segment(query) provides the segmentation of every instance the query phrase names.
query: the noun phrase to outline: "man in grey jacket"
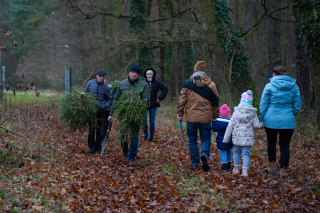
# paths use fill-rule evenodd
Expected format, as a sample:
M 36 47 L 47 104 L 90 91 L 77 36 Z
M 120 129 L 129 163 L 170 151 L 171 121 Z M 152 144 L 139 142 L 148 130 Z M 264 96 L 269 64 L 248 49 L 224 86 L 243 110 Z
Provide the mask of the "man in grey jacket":
M 104 137 L 104 131 L 106 127 L 106 115 L 110 110 L 112 102 L 112 99 L 110 93 L 110 88 L 104 81 L 106 76 L 106 72 L 102 70 L 98 70 L 100 71 L 97 71 L 96 79 L 91 79 L 93 80 L 88 81 L 85 87 L 85 90 L 91 92 L 97 101 L 99 101 L 98 108 L 97 116 L 98 120 L 98 126 L 95 126 L 95 124 L 90 123 L 89 127 L 88 144 L 89 149 L 89 153 L 99 152 L 100 154 L 101 150 L 101 143 Z

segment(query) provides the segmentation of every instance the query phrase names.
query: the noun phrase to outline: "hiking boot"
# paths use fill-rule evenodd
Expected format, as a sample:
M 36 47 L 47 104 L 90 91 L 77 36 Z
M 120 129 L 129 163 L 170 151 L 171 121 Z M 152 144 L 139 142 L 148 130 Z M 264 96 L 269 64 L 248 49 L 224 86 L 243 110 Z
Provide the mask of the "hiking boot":
M 88 152 L 89 153 L 91 154 L 95 152 L 95 150 L 93 149 L 89 149 Z
M 222 171 L 224 172 L 228 171 L 228 164 L 227 163 L 223 163 L 222 166 Z
M 288 176 L 287 169 L 285 168 L 280 168 L 280 178 L 286 178 Z
M 231 162 L 228 162 L 227 165 L 227 170 L 232 170 Z
M 193 166 L 193 170 L 198 170 L 199 168 L 199 164 L 194 164 Z
M 129 160 L 129 166 L 131 167 L 135 166 L 135 161 L 131 160 Z
M 144 142 L 148 142 L 148 138 L 144 138 L 143 141 Z
M 250 169 L 246 168 L 244 168 L 243 167 L 241 176 L 246 177 L 250 176 L 248 174 L 248 170 Z
M 123 153 L 123 157 L 126 158 L 128 158 L 128 151 L 127 153 Z
M 233 171 L 234 176 L 235 175 L 239 175 L 240 173 L 240 166 L 234 166 Z
M 276 162 L 270 162 L 269 165 L 268 174 L 273 175 L 277 174 L 276 173 Z
M 206 154 L 202 154 L 201 156 L 201 160 L 203 164 L 202 167 L 202 168 L 204 171 L 208 171 L 210 167 L 209 166 L 208 162 L 208 158 Z

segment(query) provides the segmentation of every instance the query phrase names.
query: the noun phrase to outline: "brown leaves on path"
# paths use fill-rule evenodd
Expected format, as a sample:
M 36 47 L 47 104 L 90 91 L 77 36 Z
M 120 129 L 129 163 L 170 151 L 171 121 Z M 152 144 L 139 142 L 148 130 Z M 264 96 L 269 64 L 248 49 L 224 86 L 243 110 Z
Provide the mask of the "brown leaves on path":
M 268 163 L 266 147 L 266 138 L 263 130 L 257 132 L 256 142 L 252 149 L 250 163 L 249 178 L 232 175 L 231 171 L 222 173 L 220 166 L 220 156 L 215 144 L 215 139 L 212 139 L 211 155 L 209 162 L 211 168 L 208 173 L 201 170 L 192 170 L 188 151 L 180 139 L 180 129 L 169 126 L 157 127 L 155 143 L 143 143 L 140 135 L 138 154 L 136 158 L 136 165 L 131 167 L 123 156 L 118 137 L 114 126 L 102 158 L 99 153 L 87 154 L 87 133 L 81 133 L 71 134 L 58 119 L 50 119 L 46 125 L 41 125 L 41 121 L 34 125 L 41 126 L 50 126 L 45 132 L 45 136 L 35 142 L 41 144 L 40 151 L 33 154 L 23 156 L 24 164 L 19 168 L 5 163 L 1 164 L 0 201 L 0 209 L 8 211 L 29 212 L 44 212 L 48 211 L 67 212 L 226 212 L 235 210 L 241 212 L 316 212 L 320 210 L 319 167 L 319 154 L 314 151 L 320 145 L 309 148 L 303 147 L 295 137 L 292 141 L 289 174 L 287 180 L 267 175 Z M 44 135 L 43 128 L 32 129 L 36 134 Z M 16 148 L 12 151 L 18 152 L 20 148 Z

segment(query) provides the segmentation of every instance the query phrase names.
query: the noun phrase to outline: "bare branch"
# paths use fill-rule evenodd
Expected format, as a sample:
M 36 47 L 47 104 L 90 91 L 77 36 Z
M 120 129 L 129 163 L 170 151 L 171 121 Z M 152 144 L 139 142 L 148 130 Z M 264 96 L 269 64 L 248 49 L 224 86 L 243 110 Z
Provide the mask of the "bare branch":
M 141 14 L 128 15 L 124 15 L 120 14 L 118 15 L 108 12 L 101 11 L 97 11 L 91 14 L 89 14 L 85 12 L 80 8 L 74 5 L 71 0 L 68 0 L 68 2 L 73 10 L 82 14 L 84 19 L 91 19 L 99 15 L 108 16 L 121 19 L 129 20 L 129 18 L 133 18 L 137 16 L 138 15 L 143 17 L 146 22 L 150 22 L 151 23 L 155 22 L 168 20 L 182 15 L 183 14 L 189 11 L 193 14 L 197 23 L 199 23 L 198 20 L 196 13 L 194 12 L 194 8 L 192 7 L 187 8 L 181 11 L 170 16 L 165 17 L 157 19 L 149 19 Z
M 26 111 L 27 111 L 32 108 L 38 107 L 42 107 L 39 105 L 34 105 L 29 107 L 28 107 L 25 109 L 20 111 L 13 115 L 12 115 L 6 119 L 5 119 L 2 121 L 1 121 L 0 125 L 4 124 L 6 122 L 19 114 L 21 114 Z M 43 100 L 38 103 L 41 103 L 47 100 L 48 99 L 49 99 L 49 97 L 44 99 Z
M 235 45 L 234 48 L 232 58 L 230 64 L 229 78 L 229 82 L 231 83 L 231 79 L 232 69 L 233 63 L 235 52 Z
M 256 23 L 249 28 L 249 29 L 244 32 L 242 32 L 237 34 L 238 37 L 243 37 L 254 32 L 259 26 L 263 21 L 269 18 L 272 18 L 279 21 L 283 21 L 283 20 L 273 17 L 272 15 L 277 12 L 288 9 L 290 7 L 288 6 L 280 8 L 277 8 L 271 11 L 269 11 L 266 5 L 266 4 L 265 0 L 261 1 L 261 3 L 263 7 L 265 12 L 263 14 Z M 292 22 L 291 20 L 290 22 Z
M 84 82 L 82 86 L 82 90 L 86 85 L 87 83 L 90 79 L 94 71 L 94 70 L 93 68 L 90 74 L 86 80 Z
M 0 126 L 0 129 L 3 129 L 7 131 L 11 132 L 25 138 L 27 137 L 19 133 L 12 130 L 6 128 L 2 126 Z

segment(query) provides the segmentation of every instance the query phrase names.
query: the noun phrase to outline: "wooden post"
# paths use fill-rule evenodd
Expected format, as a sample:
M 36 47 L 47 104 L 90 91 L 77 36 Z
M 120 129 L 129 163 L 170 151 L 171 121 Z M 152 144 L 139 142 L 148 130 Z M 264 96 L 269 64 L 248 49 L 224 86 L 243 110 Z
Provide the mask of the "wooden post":
M 66 92 L 70 92 L 71 90 L 71 67 L 67 68 L 65 68 L 65 90 Z
M 5 82 L 5 66 L 2 66 L 2 70 L 1 75 L 2 73 L 1 78 L 1 101 L 3 101 L 4 97 Z

